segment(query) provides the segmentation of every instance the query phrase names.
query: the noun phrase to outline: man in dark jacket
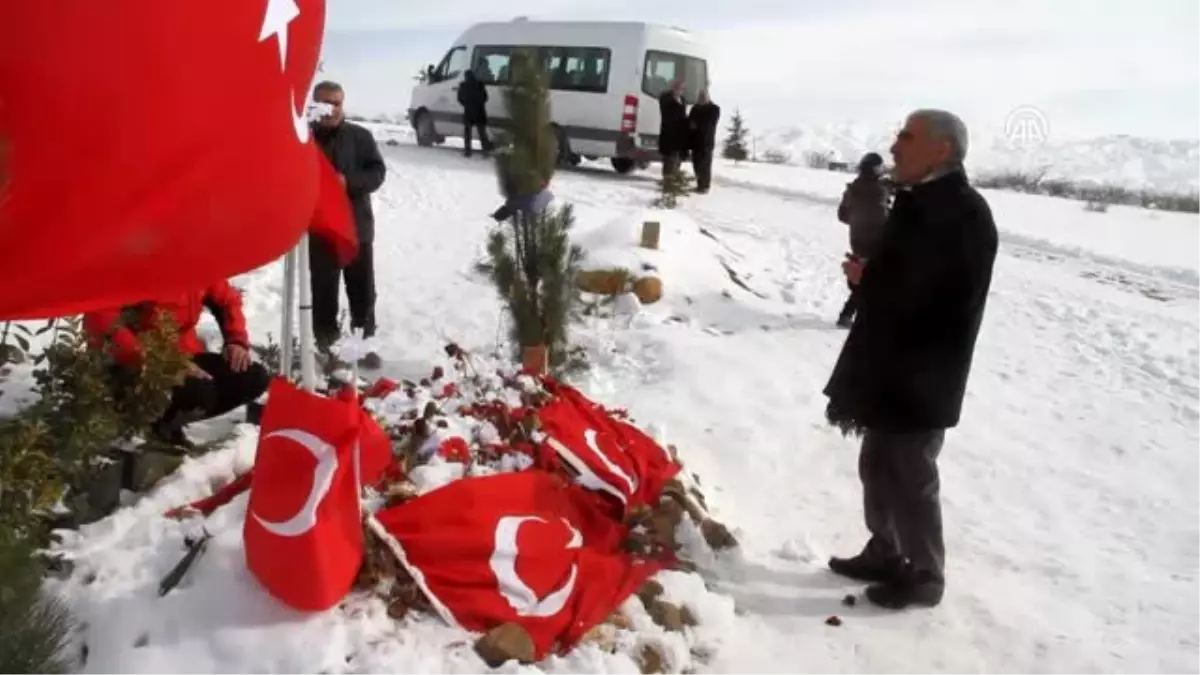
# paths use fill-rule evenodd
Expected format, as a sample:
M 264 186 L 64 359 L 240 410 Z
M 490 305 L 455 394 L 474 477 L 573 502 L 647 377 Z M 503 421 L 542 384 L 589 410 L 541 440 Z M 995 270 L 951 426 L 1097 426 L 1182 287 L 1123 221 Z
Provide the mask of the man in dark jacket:
M 688 116 L 690 136 L 690 146 L 692 162 L 697 181 L 696 192 L 706 194 L 711 186 L 713 157 L 718 123 L 720 118 L 720 108 L 712 102 L 708 90 L 701 91 L 696 102 Z
M 351 328 L 363 331 L 364 337 L 371 338 L 377 330 L 375 310 L 376 294 L 374 271 L 373 241 L 375 224 L 370 195 L 381 187 L 387 171 L 375 139 L 368 129 L 344 120 L 344 90 L 337 83 L 325 81 L 318 84 L 313 93 L 314 101 L 329 105 L 332 111 L 312 126 L 316 142 L 341 176 L 353 210 L 359 244 L 357 256 L 344 270 L 340 269 L 333 249 L 319 238 L 310 238 L 310 266 L 313 302 L 314 337 L 319 348 L 326 350 L 341 337 L 338 320 L 340 285 L 340 277 L 344 276 L 351 317 Z
M 682 156 L 687 151 L 689 133 L 686 103 L 683 98 L 684 83 L 682 79 L 676 79 L 660 97 L 659 101 L 661 122 L 660 121 L 659 149 L 662 159 L 663 178 L 678 171 L 682 162 Z
M 488 94 L 485 84 L 477 78 L 473 70 L 465 70 L 463 81 L 458 88 L 457 97 L 458 101 L 463 108 L 464 124 L 464 154 L 467 158 L 472 156 L 472 130 L 478 128 L 481 148 L 486 155 L 492 148 L 486 128 L 488 122 L 486 108 Z
M 969 184 L 962 165 L 967 149 L 967 131 L 961 119 L 946 111 L 922 110 L 911 114 L 891 150 L 895 161 L 894 178 L 901 185 L 881 242 L 868 263 L 849 260 L 842 265 L 850 282 L 860 283 L 859 315 L 850 331 L 825 392 L 829 399 L 826 417 L 846 433 L 863 434 L 858 470 L 864 487 L 865 521 L 872 537 L 856 557 L 830 559 L 830 568 L 840 575 L 872 582 L 866 597 L 873 603 L 890 608 L 939 604 L 945 591 L 944 556 L 937 462 L 946 431 L 958 424 L 976 342 L 983 316 L 997 250 L 997 231 L 987 202 Z
M 872 152 L 863 156 L 858 167 L 858 175 L 846 188 L 837 212 L 838 219 L 849 226 L 851 253 L 850 258 L 864 262 L 871 257 L 881 237 L 888 210 L 888 193 L 880 179 L 883 161 L 879 154 Z M 850 295 L 842 309 L 837 324 L 846 329 L 851 325 L 857 308 L 857 285 L 848 281 Z

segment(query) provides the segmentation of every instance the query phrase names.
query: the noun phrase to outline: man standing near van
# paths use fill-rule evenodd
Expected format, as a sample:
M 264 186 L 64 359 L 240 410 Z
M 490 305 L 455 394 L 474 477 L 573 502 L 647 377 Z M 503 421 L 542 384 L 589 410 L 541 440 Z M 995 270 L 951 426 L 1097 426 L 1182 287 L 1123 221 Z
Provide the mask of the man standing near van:
M 720 117 L 720 108 L 712 102 L 708 90 L 704 89 L 700 93 L 696 102 L 688 116 L 689 124 L 691 158 L 697 181 L 696 193 L 707 194 L 711 187 L 713 156 L 715 146 L 717 129 Z
M 487 122 L 486 104 L 488 100 L 488 94 L 484 82 L 480 81 L 473 70 L 469 69 L 465 71 L 463 81 L 458 89 L 457 97 L 458 101 L 463 108 L 464 124 L 464 154 L 467 158 L 472 156 L 472 135 L 473 129 L 477 128 L 479 132 L 481 149 L 485 155 L 490 152 L 492 148 L 486 129 Z
M 662 158 L 662 170 L 664 179 L 680 169 L 683 155 L 687 149 L 689 137 L 689 127 L 686 104 L 683 98 L 684 83 L 682 79 L 673 80 L 668 88 L 659 98 L 661 121 L 659 139 L 659 151 Z
M 358 239 L 358 253 L 345 269 L 340 269 L 334 252 L 330 246 L 318 238 L 310 238 L 310 264 L 313 307 L 314 336 L 319 349 L 328 350 L 339 338 L 338 309 L 341 277 L 344 276 L 350 308 L 352 329 L 362 330 L 365 338 L 374 336 L 376 329 L 375 303 L 376 299 L 373 258 L 374 221 L 370 195 L 381 187 L 385 177 L 386 168 L 373 135 L 365 128 L 345 120 L 343 88 L 335 82 L 323 81 L 315 86 L 313 100 L 331 106 L 331 112 L 312 125 L 314 139 L 339 174 L 347 192 L 355 220 Z M 368 355 L 366 365 L 370 367 L 374 360 Z

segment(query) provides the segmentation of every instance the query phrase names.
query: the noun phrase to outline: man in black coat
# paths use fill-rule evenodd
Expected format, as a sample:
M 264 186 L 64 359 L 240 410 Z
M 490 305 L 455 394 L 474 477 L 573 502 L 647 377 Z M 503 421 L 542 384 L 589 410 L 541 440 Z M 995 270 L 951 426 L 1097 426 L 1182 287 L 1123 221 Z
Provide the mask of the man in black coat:
M 375 139 L 369 130 L 345 120 L 343 88 L 335 82 L 318 83 L 313 94 L 314 101 L 329 105 L 333 110 L 313 125 L 314 139 L 340 175 L 347 192 L 355 220 L 359 245 L 357 255 L 344 270 L 340 269 L 333 249 L 319 238 L 310 238 L 310 265 L 313 306 L 314 338 L 320 348 L 327 349 L 339 339 L 338 309 L 341 277 L 344 276 L 350 308 L 352 329 L 361 329 L 369 339 L 377 330 L 375 310 L 376 297 L 373 246 L 375 224 L 370 195 L 381 187 L 387 171 Z
M 969 184 L 962 166 L 967 147 L 966 127 L 958 117 L 944 111 L 922 110 L 911 114 L 891 149 L 895 162 L 894 177 L 900 186 L 879 247 L 868 263 L 848 260 L 842 265 L 849 281 L 859 284 L 858 318 L 852 326 L 825 392 L 829 399 L 826 417 L 844 432 L 863 435 L 858 467 L 864 490 L 865 521 L 872 537 L 857 557 L 830 559 L 830 568 L 840 575 L 871 582 L 866 595 L 872 603 L 897 610 L 912 605 L 934 606 L 941 601 L 945 586 L 944 555 L 937 461 L 947 430 L 958 424 L 976 342 L 983 316 L 997 250 L 997 232 L 988 203 Z
M 712 102 L 708 90 L 701 91 L 688 117 L 689 124 L 691 157 L 697 183 L 696 191 L 704 195 L 711 189 L 712 167 L 717 129 L 720 117 L 720 108 Z
M 684 82 L 680 78 L 672 82 L 667 90 L 660 97 L 660 118 L 659 151 L 662 158 L 663 179 L 679 170 L 683 154 L 688 150 L 689 130 L 686 104 L 683 98 Z
M 481 148 L 486 155 L 492 148 L 486 129 L 488 121 L 486 109 L 488 94 L 485 84 L 477 78 L 473 70 L 465 70 L 463 81 L 458 88 L 457 97 L 458 101 L 463 108 L 464 124 L 464 154 L 467 158 L 472 156 L 472 130 L 478 128 Z

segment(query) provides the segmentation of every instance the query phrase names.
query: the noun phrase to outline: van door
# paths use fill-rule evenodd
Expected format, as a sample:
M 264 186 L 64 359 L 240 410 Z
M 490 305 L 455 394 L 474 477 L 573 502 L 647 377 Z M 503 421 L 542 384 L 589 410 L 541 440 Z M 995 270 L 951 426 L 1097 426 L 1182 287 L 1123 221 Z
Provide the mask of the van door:
M 489 133 L 506 126 L 508 112 L 504 96 L 504 89 L 511 85 L 511 59 L 514 47 L 506 46 L 481 45 L 474 48 L 472 60 L 472 68 L 477 78 L 486 85 L 488 96 L 486 110 L 489 122 Z
M 438 134 L 445 136 L 461 136 L 463 131 L 461 107 L 457 100 L 457 89 L 468 63 L 468 52 L 466 46 L 455 46 L 449 50 L 435 70 L 429 82 L 429 106 Z

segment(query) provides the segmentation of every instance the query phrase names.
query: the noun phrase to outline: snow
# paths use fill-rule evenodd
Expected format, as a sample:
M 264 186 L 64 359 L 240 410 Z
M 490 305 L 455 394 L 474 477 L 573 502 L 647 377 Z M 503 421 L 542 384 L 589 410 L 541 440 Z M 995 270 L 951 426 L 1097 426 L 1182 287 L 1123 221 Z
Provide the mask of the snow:
M 847 235 L 831 209 L 846 177 L 794 168 L 719 164 L 713 193 L 688 197 L 674 213 L 650 208 L 657 189 L 651 172 L 623 177 L 591 164 L 557 175 L 553 191 L 577 208 L 577 236 L 594 264 L 652 262 L 663 276 L 665 295 L 652 306 L 625 305 L 620 317 L 589 316 L 572 334 L 593 365 L 577 384 L 598 401 L 629 409 L 638 422 L 678 448 L 688 474 L 697 476 L 714 516 L 729 525 L 743 546 L 730 554 L 700 556 L 701 575 L 662 573 L 667 597 L 695 611 L 701 625 L 682 633 L 663 633 L 635 600 L 625 603 L 635 630 L 621 632 L 616 655 L 589 646 L 526 668 L 508 663 L 501 672 L 638 672 L 631 655 L 647 642 L 661 646 L 673 672 L 990 671 L 1194 671 L 1200 668 L 1198 453 L 1200 438 L 1200 326 L 1196 217 L 1121 209 L 1085 214 L 1079 202 L 987 192 L 1004 235 L 961 426 L 949 433 L 941 467 L 948 556 L 948 596 L 939 608 L 895 614 L 840 602 L 862 586 L 836 578 L 823 567 L 828 555 L 854 553 L 865 541 L 854 444 L 824 424 L 822 389 L 845 335 L 831 324 L 847 292 L 838 268 Z M 69 580 L 53 583 L 86 624 L 87 672 L 480 672 L 487 669 L 471 649 L 471 636 L 424 614 L 393 622 L 379 600 L 352 596 L 339 609 L 307 616 L 271 601 L 246 571 L 240 546 L 245 495 L 208 518 L 209 547 L 178 589 L 160 599 L 157 584 L 183 554 L 182 542 L 197 526 L 158 517 L 164 509 L 206 495 L 252 461 L 256 430 L 239 425 L 234 442 L 195 460 L 142 501 L 65 539 L 60 546 L 78 565 Z M 389 178 L 376 197 L 380 343 L 388 377 L 420 379 L 437 363 L 447 340 L 479 354 L 492 353 L 505 330 L 496 292 L 473 269 L 498 198 L 491 164 L 445 148 L 417 148 L 403 131 L 382 131 Z M 253 336 L 278 333 L 282 268 L 277 264 L 241 276 Z M 420 475 L 421 490 L 452 480 L 458 468 L 436 459 Z M 642 220 L 663 222 L 661 251 L 636 248 Z M 26 371 L 14 370 L 4 388 L 20 387 Z M 831 614 L 844 619 L 841 628 L 824 624 Z

